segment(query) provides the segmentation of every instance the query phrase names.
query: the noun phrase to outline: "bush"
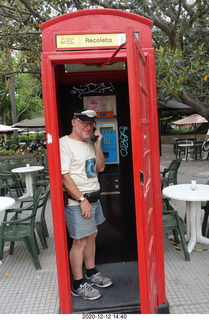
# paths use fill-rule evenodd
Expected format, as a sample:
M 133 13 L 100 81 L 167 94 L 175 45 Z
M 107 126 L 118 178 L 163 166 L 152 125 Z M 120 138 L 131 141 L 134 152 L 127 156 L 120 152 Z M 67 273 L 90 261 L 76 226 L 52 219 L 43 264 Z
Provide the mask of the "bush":
M 23 153 L 19 152 L 16 152 L 12 150 L 1 149 L 0 152 L 0 156 L 13 155 L 20 155 Z

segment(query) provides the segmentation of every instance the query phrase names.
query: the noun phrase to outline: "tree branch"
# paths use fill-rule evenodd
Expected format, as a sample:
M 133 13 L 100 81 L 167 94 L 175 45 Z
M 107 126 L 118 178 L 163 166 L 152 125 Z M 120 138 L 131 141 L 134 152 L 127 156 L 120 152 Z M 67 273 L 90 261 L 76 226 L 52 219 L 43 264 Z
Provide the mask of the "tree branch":
M 39 18 L 40 21 L 44 22 L 46 21 L 43 17 L 38 14 L 40 13 L 35 12 L 31 7 L 28 2 L 28 1 L 23 0 L 19 0 L 28 10 L 33 16 Z
M 2 75 L 6 75 L 4 76 L 8 77 L 15 74 L 36 74 L 41 75 L 41 71 L 37 70 L 33 70 L 35 71 L 19 71 L 7 72 L 9 73 L 1 72 L 0 70 L 0 74 Z
M 2 3 L 0 3 L 0 9 L 1 7 L 3 11 L 4 10 L 5 13 L 7 11 L 16 12 L 16 8 L 14 8 L 10 6 L 6 5 Z M 19 12 L 22 14 L 28 14 L 28 12 L 20 10 Z
M 183 1 L 179 0 L 179 6 L 177 15 L 175 19 L 175 24 L 176 26 L 179 21 L 179 19 L 181 12 L 182 3 L 181 2 Z
M 189 105 L 195 109 L 198 113 L 204 117 L 208 116 L 209 114 L 209 104 L 206 104 L 202 102 L 198 99 L 193 96 L 189 93 L 185 91 L 183 91 L 183 95 L 182 100 L 185 104 Z
M 132 4 L 128 5 L 122 4 L 120 2 L 119 8 L 123 10 L 132 9 L 135 13 L 140 14 L 149 19 L 152 20 L 154 25 L 165 33 L 169 37 L 172 48 L 175 47 L 177 47 L 177 43 L 175 34 L 175 30 L 173 30 L 165 23 L 161 20 L 160 20 L 155 16 L 151 10 L 150 9 L 148 14 L 146 14 L 141 12 L 137 7 Z M 104 7 L 105 8 L 109 8 L 109 5 L 104 2 L 102 2 L 99 0 L 94 0 L 94 4 L 95 2 L 96 4 Z M 118 9 L 118 7 L 112 3 L 111 8 L 116 9 Z
M 81 7 L 80 2 L 79 0 L 73 0 L 74 3 L 76 8 L 78 9 L 76 10 L 80 10 Z
M 1 33 L 0 31 L 0 37 L 3 37 L 17 35 L 39 35 L 43 33 L 40 31 L 21 31 L 19 32 L 5 33 Z
M 20 115 L 26 111 L 28 109 L 29 105 L 27 105 L 17 116 L 17 121 L 19 119 Z

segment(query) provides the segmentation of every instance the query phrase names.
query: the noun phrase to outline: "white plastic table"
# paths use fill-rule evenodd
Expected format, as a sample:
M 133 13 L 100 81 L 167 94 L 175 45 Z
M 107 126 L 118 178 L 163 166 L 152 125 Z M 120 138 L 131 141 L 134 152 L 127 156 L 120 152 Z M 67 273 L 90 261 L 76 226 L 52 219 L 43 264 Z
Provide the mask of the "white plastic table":
M 207 244 L 209 244 L 209 238 L 203 237 L 202 235 L 201 212 L 201 201 L 209 201 L 209 185 L 197 184 L 196 186 L 196 190 L 191 190 L 191 184 L 179 184 L 175 185 L 169 186 L 163 189 L 163 195 L 167 197 L 172 199 L 186 201 L 186 209 L 187 233 L 186 238 L 188 242 L 189 240 L 188 247 L 188 252 L 192 252 L 197 242 Z
M 26 190 L 26 194 L 25 194 L 21 197 L 18 199 L 23 199 L 28 197 L 32 197 L 33 195 L 33 173 L 36 172 L 43 170 L 45 168 L 42 166 L 27 166 L 25 167 L 21 167 L 13 169 L 12 170 L 13 173 L 23 173 L 25 174 Z
M 182 160 L 187 161 L 187 158 L 188 150 L 191 146 L 192 148 L 194 144 L 193 143 L 194 142 L 189 143 L 186 143 L 177 145 L 180 147 L 184 147 L 185 149 L 185 158 L 182 158 Z M 189 159 L 191 160 L 190 157 Z
M 11 207 L 15 204 L 15 199 L 11 198 L 12 197 L 0 196 L 0 211 L 2 211 Z

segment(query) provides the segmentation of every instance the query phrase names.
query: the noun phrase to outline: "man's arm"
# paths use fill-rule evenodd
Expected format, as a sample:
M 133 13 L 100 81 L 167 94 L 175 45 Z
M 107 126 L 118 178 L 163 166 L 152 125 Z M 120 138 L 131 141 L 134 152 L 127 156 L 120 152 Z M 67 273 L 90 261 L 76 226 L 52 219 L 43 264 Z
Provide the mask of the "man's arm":
M 101 146 L 101 142 L 103 137 L 100 131 L 98 130 L 96 130 L 94 134 L 96 135 L 94 136 L 98 136 L 98 138 L 96 142 L 93 144 L 95 144 L 96 154 L 96 170 L 97 172 L 101 172 L 104 171 L 105 167 L 105 159 Z
M 70 194 L 74 199 L 79 200 L 82 195 L 83 195 L 76 185 L 74 181 L 70 176 L 68 173 L 62 175 L 62 180 L 64 189 L 69 193 L 67 194 Z

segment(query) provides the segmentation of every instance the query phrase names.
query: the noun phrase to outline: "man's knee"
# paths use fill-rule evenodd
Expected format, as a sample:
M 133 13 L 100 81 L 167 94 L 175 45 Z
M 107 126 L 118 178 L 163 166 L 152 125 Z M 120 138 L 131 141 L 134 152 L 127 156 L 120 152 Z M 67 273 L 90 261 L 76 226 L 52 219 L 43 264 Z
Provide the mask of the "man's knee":
M 85 246 L 86 248 L 87 242 L 87 237 L 83 237 L 85 238 L 77 239 L 73 239 L 73 247 L 78 249 L 80 250 L 84 250 Z

